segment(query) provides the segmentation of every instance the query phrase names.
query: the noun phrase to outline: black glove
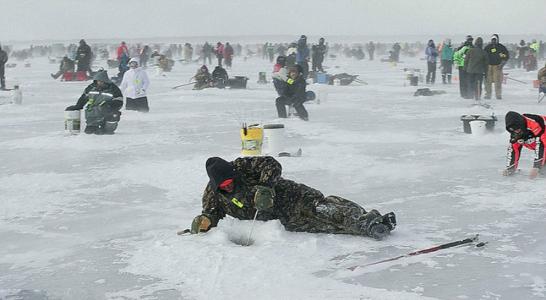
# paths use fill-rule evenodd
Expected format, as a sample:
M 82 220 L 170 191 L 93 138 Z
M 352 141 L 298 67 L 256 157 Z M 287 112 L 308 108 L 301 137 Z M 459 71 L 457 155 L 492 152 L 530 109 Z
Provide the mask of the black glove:
M 78 106 L 73 105 L 71 106 L 66 107 L 65 111 L 71 111 L 80 110 L 76 107 Z

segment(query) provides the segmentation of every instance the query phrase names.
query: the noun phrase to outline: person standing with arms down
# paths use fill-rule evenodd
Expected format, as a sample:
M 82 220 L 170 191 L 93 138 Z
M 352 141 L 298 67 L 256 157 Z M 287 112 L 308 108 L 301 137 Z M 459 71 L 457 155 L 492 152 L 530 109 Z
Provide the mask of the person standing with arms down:
M 1 44 L 0 46 L 0 90 L 4 90 L 6 89 L 5 82 L 5 64 L 6 64 L 8 60 L 8 56 L 6 51 L 2 49 Z
M 370 41 L 367 45 L 367 51 L 369 55 L 369 60 L 372 61 L 374 60 L 375 45 L 374 45 L 373 41 Z
M 322 64 L 324 60 L 325 55 L 327 51 L 324 38 L 320 38 L 318 43 L 317 45 L 313 45 L 312 52 L 312 71 L 315 72 L 317 71 L 324 72 Z
M 486 92 L 485 99 L 490 99 L 492 92 L 492 84 L 496 85 L 495 86 L 495 95 L 498 100 L 502 99 L 502 90 L 503 72 L 503 68 L 509 58 L 509 53 L 506 47 L 499 43 L 499 37 L 496 33 L 491 37 L 491 41 L 484 49 L 488 56 L 488 64 L 485 87 Z
M 434 40 L 429 40 L 428 43 L 427 47 L 425 51 L 427 63 L 427 68 L 426 83 L 429 84 L 433 84 L 435 83 L 436 71 L 436 66 L 437 62 L 438 52 L 433 41 Z
M 126 110 L 135 110 L 141 112 L 148 112 L 149 108 L 147 96 L 147 92 L 150 82 L 147 73 L 143 68 L 139 66 L 139 58 L 132 58 L 129 62 L 129 70 L 124 73 L 122 81 L 119 88 L 126 97 Z
M 223 53 L 225 65 L 227 69 L 232 67 L 232 61 L 234 53 L 234 49 L 233 48 L 230 44 L 229 42 L 226 42 Z
M 76 53 L 77 67 L 77 71 L 79 72 L 83 71 L 84 72 L 89 76 L 93 73 L 90 67 L 92 56 L 92 52 L 90 46 L 86 43 L 84 39 L 83 39 L 79 41 L 79 46 L 77 49 Z
M 441 52 L 441 65 L 442 83 L 444 84 L 448 83 L 451 84 L 452 76 L 452 72 L 453 58 L 454 52 L 451 44 L 451 40 L 450 39 L 446 39 L 443 45 Z
M 307 77 L 309 70 L 309 66 L 308 62 L 309 62 L 310 51 L 307 45 L 307 37 L 303 34 L 298 41 L 297 45 L 296 60 L 296 64 L 301 66 L 302 68 L 302 75 L 304 80 L 308 78 Z
M 468 89 L 468 99 L 480 100 L 482 91 L 483 77 L 487 70 L 488 62 L 487 53 L 483 49 L 483 39 L 479 36 L 474 43 L 474 47 L 469 50 L 466 55 L 464 65 L 464 69 L 467 75 Z
M 462 46 L 457 49 L 454 54 L 454 62 L 458 69 L 459 78 L 459 82 L 460 96 L 466 99 L 471 98 L 468 94 L 468 83 L 467 74 L 464 68 L 466 54 L 473 46 L 473 40 L 472 36 L 468 35 L 465 41 Z

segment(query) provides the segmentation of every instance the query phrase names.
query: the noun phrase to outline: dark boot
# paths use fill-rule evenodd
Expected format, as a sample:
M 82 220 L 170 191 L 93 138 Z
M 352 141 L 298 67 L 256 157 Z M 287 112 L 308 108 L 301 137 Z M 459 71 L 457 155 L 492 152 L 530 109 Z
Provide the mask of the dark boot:
M 389 235 L 391 230 L 396 226 L 396 219 L 394 213 L 389 213 L 383 216 L 376 210 L 372 210 L 363 216 L 363 222 L 362 224 L 365 234 L 377 240 L 380 240 Z
M 288 118 L 284 99 L 281 97 L 280 97 L 276 99 L 276 106 L 279 118 Z
M 381 240 L 390 234 L 390 231 L 387 226 L 381 223 L 376 223 L 371 225 L 368 229 L 368 235 L 376 240 Z
M 97 126 L 86 126 L 86 128 L 84 130 L 85 133 L 88 134 L 92 134 L 97 133 L 97 132 L 99 129 L 99 127 Z
M 389 229 L 389 231 L 391 231 L 395 228 L 397 224 L 396 217 L 393 211 L 388 213 L 382 216 L 382 223 L 386 225 Z

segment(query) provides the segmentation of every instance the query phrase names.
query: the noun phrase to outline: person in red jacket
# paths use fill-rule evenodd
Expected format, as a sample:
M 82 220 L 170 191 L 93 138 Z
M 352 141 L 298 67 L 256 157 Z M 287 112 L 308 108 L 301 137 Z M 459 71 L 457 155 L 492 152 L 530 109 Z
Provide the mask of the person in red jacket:
M 126 57 L 129 57 L 129 51 L 127 47 L 125 42 L 123 40 L 120 45 L 117 49 L 117 59 L 119 62 L 124 54 L 128 56 Z
M 231 68 L 232 66 L 232 59 L 234 54 L 234 50 L 232 46 L 231 46 L 229 42 L 226 42 L 223 52 L 224 61 L 227 68 Z
M 509 111 L 505 117 L 506 130 L 510 133 L 510 144 L 508 148 L 507 159 L 508 164 L 503 173 L 504 176 L 508 176 L 513 174 L 516 172 L 522 148 L 525 147 L 534 151 L 535 155 L 533 167 L 529 175 L 530 178 L 535 178 L 544 165 L 545 161 L 545 145 L 546 141 L 545 124 L 546 116 L 543 116 L 531 114 L 524 114 L 522 115 L 513 111 Z
M 217 57 L 218 61 L 218 66 L 222 66 L 222 60 L 224 57 L 224 45 L 220 42 L 218 42 L 214 51 Z

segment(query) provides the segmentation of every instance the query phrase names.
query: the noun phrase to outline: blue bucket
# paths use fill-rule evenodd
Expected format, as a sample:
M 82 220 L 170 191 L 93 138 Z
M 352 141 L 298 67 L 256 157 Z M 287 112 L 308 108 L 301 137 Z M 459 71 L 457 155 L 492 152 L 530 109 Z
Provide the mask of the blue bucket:
M 320 84 L 328 84 L 329 82 L 329 75 L 326 73 L 317 73 L 316 76 L 316 82 Z

